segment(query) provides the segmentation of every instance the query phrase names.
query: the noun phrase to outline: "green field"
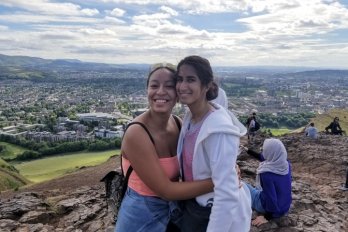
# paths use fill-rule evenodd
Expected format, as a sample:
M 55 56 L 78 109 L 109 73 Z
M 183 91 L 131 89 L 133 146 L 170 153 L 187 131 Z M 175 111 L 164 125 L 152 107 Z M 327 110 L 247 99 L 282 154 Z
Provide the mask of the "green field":
M 0 157 L 0 167 L 5 167 L 10 166 L 6 163 L 8 162 L 6 162 L 2 159 Z
M 0 142 L 0 145 L 4 145 L 6 147 L 4 151 L 0 152 L 0 157 L 4 159 L 13 159 L 17 157 L 17 155 L 21 154 L 28 149 L 26 149 L 22 147 L 12 144 L 4 142 Z
M 273 128 L 269 128 L 273 136 L 281 136 L 290 132 L 291 132 L 291 130 L 286 128 L 281 128 L 277 129 Z
M 119 154 L 119 150 L 108 150 L 110 151 L 96 152 L 85 152 L 71 153 L 63 155 L 45 158 L 37 160 L 15 164 L 15 168 L 19 170 L 21 175 L 22 175 L 32 182 L 40 182 L 52 179 L 74 171 L 84 166 L 94 166 L 102 163 L 109 159 L 112 155 Z

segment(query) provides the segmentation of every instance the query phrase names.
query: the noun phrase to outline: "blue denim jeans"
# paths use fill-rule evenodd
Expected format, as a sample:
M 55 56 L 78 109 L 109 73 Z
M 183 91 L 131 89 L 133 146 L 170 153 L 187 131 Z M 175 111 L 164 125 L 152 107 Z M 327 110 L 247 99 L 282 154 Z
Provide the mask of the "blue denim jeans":
M 261 197 L 261 190 L 258 189 L 251 186 L 250 184 L 246 183 L 245 183 L 249 190 L 251 195 L 252 206 L 252 210 L 253 209 L 260 213 L 266 213 L 262 205 L 260 195 Z
M 116 224 L 115 231 L 120 232 L 165 232 L 170 219 L 175 223 L 179 224 L 181 217 L 181 211 L 178 207 L 177 203 L 173 201 L 167 201 L 157 197 L 142 196 L 130 188 L 128 188 L 125 195 L 121 205 Z

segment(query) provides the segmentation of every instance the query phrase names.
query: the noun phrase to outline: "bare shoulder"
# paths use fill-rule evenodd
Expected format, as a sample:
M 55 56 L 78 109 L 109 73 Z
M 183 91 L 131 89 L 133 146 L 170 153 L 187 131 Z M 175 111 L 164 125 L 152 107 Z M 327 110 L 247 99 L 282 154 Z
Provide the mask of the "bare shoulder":
M 124 136 L 123 140 L 128 142 L 130 140 L 135 142 L 136 141 L 144 141 L 144 137 L 149 137 L 149 136 L 146 131 L 146 126 L 144 123 L 137 121 L 134 122 L 128 126 Z

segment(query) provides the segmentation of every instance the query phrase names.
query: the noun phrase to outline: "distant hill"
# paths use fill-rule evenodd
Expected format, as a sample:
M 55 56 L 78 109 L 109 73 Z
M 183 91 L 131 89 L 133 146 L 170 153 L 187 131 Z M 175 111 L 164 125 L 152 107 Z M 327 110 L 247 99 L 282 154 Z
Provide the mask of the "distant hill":
M 49 72 L 39 71 L 41 70 L 36 70 L 32 68 L 28 68 L 20 66 L 0 66 L 0 79 L 16 78 L 31 79 L 39 79 L 51 77 L 54 77 L 54 74 Z
M 90 71 L 105 72 L 113 72 L 121 70 L 136 70 L 147 71 L 150 65 L 143 63 L 138 64 L 134 63 L 126 64 L 112 64 L 89 62 L 84 62 L 77 59 L 44 59 L 35 57 L 23 56 L 9 56 L 0 54 L 0 79 L 9 78 L 42 78 L 55 77 L 55 71 L 66 72 Z M 217 74 L 226 72 L 253 76 L 255 75 L 281 77 L 292 77 L 296 78 L 305 77 L 311 77 L 315 78 L 326 77 L 348 77 L 348 70 L 326 70 L 322 68 L 308 67 L 275 66 L 224 66 L 215 66 L 214 70 Z
M 18 169 L 17 171 L 13 166 L 8 164 L 7 162 L 0 158 L 0 191 L 3 191 L 11 189 L 15 189 L 19 187 L 23 186 L 29 183 L 31 182 L 29 181 L 18 173 Z
M 50 62 L 50 60 L 47 60 L 40 58 L 25 56 L 9 56 L 0 54 L 0 66 L 17 66 L 28 67 L 33 66 L 42 65 L 46 64 Z
M 345 78 L 343 79 L 347 78 L 348 80 L 348 70 L 313 70 L 309 71 L 305 71 L 289 73 L 277 74 L 274 76 L 279 77 L 285 77 L 290 78 L 288 77 L 295 78 L 308 78 L 319 79 L 321 78 L 327 81 L 328 81 L 328 77 L 333 78 Z
M 0 54 L 0 79 L 9 78 L 40 78 L 55 77 L 55 72 L 58 71 L 64 72 L 75 71 L 108 71 L 112 72 L 121 69 L 129 69 L 136 70 L 138 69 L 145 70 L 150 66 L 146 64 L 110 64 L 87 62 L 83 62 L 79 60 L 75 59 L 45 59 L 33 57 L 23 56 L 9 56 Z

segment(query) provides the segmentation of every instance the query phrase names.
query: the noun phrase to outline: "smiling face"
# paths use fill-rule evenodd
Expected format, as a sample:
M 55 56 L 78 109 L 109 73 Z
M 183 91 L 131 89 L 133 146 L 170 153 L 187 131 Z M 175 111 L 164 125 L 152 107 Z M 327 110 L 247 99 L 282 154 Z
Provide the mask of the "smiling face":
M 175 88 L 175 84 L 174 73 L 165 68 L 160 68 L 152 73 L 149 79 L 147 90 L 148 101 L 151 109 L 156 112 L 163 113 L 170 113 L 175 105 L 177 100 L 177 97 Z
M 199 102 L 206 101 L 206 94 L 208 90 L 208 87 L 202 85 L 202 83 L 196 72 L 196 71 L 193 66 L 185 64 L 184 64 L 178 69 L 176 88 L 178 94 L 179 100 L 182 104 L 186 104 L 190 107 L 192 105 Z

